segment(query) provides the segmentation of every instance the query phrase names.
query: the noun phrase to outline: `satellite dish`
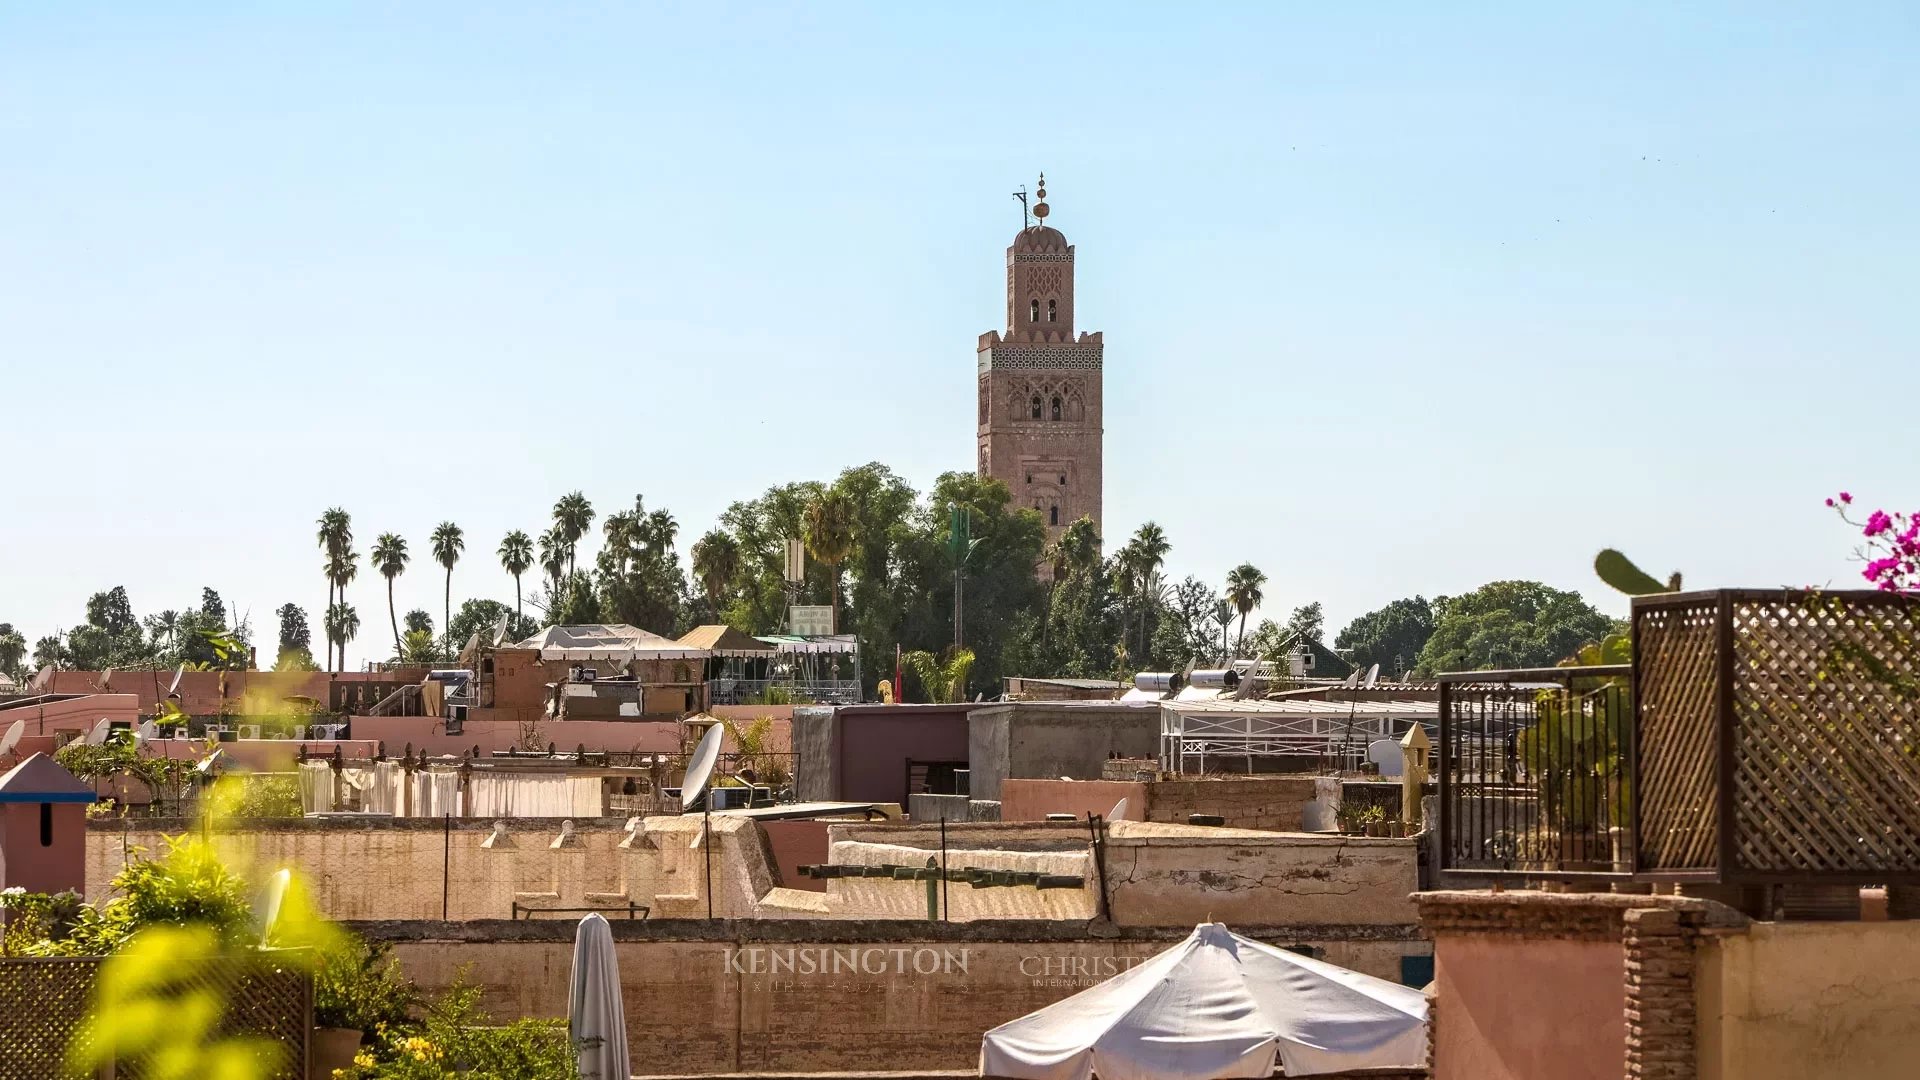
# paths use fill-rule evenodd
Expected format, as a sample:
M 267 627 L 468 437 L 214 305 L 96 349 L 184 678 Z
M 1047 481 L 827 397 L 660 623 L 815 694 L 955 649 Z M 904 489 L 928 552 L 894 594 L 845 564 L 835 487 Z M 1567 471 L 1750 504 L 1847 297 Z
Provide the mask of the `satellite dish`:
M 1121 797 L 1107 813 L 1105 821 L 1123 820 L 1129 808 L 1129 801 L 1127 797 Z
M 166 696 L 171 699 L 177 697 L 182 680 L 186 669 L 184 663 L 178 667 L 170 684 Z
M 274 873 L 269 880 L 262 900 L 261 921 L 261 943 L 263 947 L 267 944 L 280 913 L 290 884 L 291 874 L 289 869 L 283 868 Z
M 104 744 L 111 727 L 109 719 L 102 717 L 85 737 L 86 744 L 96 746 Z
M 140 741 L 150 741 L 159 737 L 157 726 L 152 720 L 141 721 L 135 730 Z
M 224 750 L 216 749 L 199 763 L 195 768 L 196 773 L 203 777 L 211 775 L 217 762 L 224 756 Z
M 111 689 L 111 682 L 114 671 L 111 667 L 104 669 L 101 675 L 100 683 L 102 691 Z
M 478 647 L 480 640 L 480 633 L 477 631 L 471 634 L 460 655 L 465 655 Z
M 46 692 L 51 683 L 55 670 L 55 665 L 49 664 L 42 667 L 33 678 L 31 688 L 40 692 Z
M 25 719 L 19 719 L 7 728 L 4 736 L 0 736 L 0 754 L 10 754 L 18 744 L 24 734 Z
M 509 614 L 503 612 L 499 617 L 490 635 L 492 644 L 497 647 L 504 641 L 509 623 Z
M 1377 662 L 1369 668 L 1364 679 L 1363 686 L 1370 689 L 1375 686 L 1379 673 L 1380 667 Z
M 681 799 L 683 808 L 701 799 L 705 794 L 719 755 L 724 734 L 721 725 L 715 724 L 709 728 L 694 751 L 682 782 Z

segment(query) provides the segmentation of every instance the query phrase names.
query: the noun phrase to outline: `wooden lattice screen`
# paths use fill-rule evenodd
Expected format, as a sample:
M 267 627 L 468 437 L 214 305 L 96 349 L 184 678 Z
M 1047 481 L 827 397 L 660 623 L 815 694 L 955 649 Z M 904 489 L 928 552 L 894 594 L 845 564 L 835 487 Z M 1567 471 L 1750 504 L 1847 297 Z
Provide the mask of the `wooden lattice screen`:
M 49 1080 L 63 1075 L 68 1048 L 87 1016 L 102 959 L 92 958 L 15 958 L 0 960 L 0 1080 Z M 275 1078 L 304 1080 L 312 1022 L 312 981 L 300 965 L 284 963 L 285 955 L 265 953 L 256 962 L 182 962 L 183 984 L 215 990 L 227 1004 L 221 1033 L 254 1035 L 272 1040 L 283 1049 Z M 146 1075 L 139 1062 L 120 1062 L 115 1069 L 116 1080 L 139 1080 Z
M 1774 590 L 1680 594 L 1636 600 L 1634 610 L 1638 712 L 1639 869 L 1643 872 L 1710 871 L 1715 879 L 1731 883 L 1816 881 L 1905 884 L 1920 880 L 1920 600 L 1881 593 Z

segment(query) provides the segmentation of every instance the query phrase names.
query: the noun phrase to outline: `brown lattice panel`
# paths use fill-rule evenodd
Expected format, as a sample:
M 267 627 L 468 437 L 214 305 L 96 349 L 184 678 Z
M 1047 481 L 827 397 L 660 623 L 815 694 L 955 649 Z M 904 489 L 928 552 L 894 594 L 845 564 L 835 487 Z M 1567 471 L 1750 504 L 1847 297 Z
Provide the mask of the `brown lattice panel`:
M 44 1080 L 65 1075 L 63 1064 L 71 1041 L 84 1023 L 102 960 L 94 958 L 22 959 L 0 959 L 0 1080 Z M 300 967 L 283 963 L 287 956 L 268 953 L 248 962 L 182 962 L 180 986 L 214 988 L 228 1004 L 221 1032 L 260 1036 L 276 1042 L 284 1050 L 275 1077 L 300 1080 L 305 1074 L 312 1020 L 311 979 Z M 119 1080 L 141 1080 L 146 1074 L 139 1062 L 120 1062 L 114 1073 Z
M 1708 871 L 1727 882 L 1857 881 L 1920 882 L 1920 613 L 1916 599 L 1867 592 L 1724 591 L 1645 598 L 1634 603 L 1638 719 L 1638 868 L 1642 871 Z

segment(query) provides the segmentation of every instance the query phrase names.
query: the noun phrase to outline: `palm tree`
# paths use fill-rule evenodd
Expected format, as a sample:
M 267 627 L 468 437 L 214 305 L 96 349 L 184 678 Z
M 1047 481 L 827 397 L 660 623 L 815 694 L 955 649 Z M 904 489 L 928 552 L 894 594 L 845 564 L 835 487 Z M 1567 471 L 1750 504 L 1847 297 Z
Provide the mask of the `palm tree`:
M 1235 648 L 1237 653 L 1244 640 L 1245 623 L 1249 613 L 1263 602 L 1262 587 L 1268 580 L 1265 574 L 1249 563 L 1244 563 L 1229 572 L 1226 587 L 1226 599 L 1239 614 L 1240 626 Z
M 338 584 L 332 572 L 337 556 L 348 549 L 352 542 L 351 519 L 347 512 L 338 507 L 332 507 L 323 512 L 317 522 L 316 542 L 329 559 L 326 565 L 329 587 L 329 593 L 326 605 L 322 611 L 330 610 L 335 600 L 334 590 Z M 329 663 L 332 657 L 329 651 Z
M 448 520 L 439 524 L 431 534 L 430 541 L 433 556 L 446 572 L 443 626 L 451 633 L 451 612 L 450 605 L 451 573 L 464 548 L 463 531 L 456 525 Z
M 156 636 L 164 634 L 169 652 L 174 648 L 182 622 L 181 613 L 172 609 L 165 609 L 152 617 L 152 629 Z
M 512 530 L 502 541 L 497 552 L 503 568 L 515 579 L 516 597 L 515 612 L 518 617 L 521 612 L 521 576 L 532 566 L 534 554 L 532 541 L 524 531 Z
M 691 555 L 694 573 L 701 583 L 715 614 L 716 621 L 720 619 L 721 601 L 727 587 L 739 572 L 741 563 L 740 548 L 730 534 L 716 528 L 706 534 L 692 546 Z
M 326 631 L 330 641 L 335 640 L 340 642 L 341 665 L 344 669 L 345 644 L 355 638 L 360 628 L 360 618 L 352 606 L 343 602 L 332 605 L 328 610 L 326 620 Z
M 574 491 L 561 498 L 553 508 L 553 519 L 565 540 L 567 556 L 567 569 L 569 576 L 573 572 L 575 563 L 575 549 L 580 538 L 585 535 L 594 518 L 593 508 L 582 492 Z
M 948 652 L 943 658 L 936 658 L 933 654 L 923 651 L 908 652 L 902 658 L 903 665 L 915 674 L 931 703 L 956 703 L 964 701 L 971 670 L 975 662 L 975 655 L 971 650 L 960 648 Z
M 348 546 L 329 553 L 326 565 L 326 573 L 337 594 L 337 603 L 344 604 L 345 589 L 357 576 L 357 563 L 358 555 Z M 338 666 L 332 670 L 345 670 L 345 641 L 340 641 L 339 646 Z
M 549 583 L 549 608 L 553 607 L 561 587 L 566 568 L 567 544 L 563 527 L 556 523 L 541 535 L 539 542 L 539 553 L 540 565 Z
M 816 559 L 829 567 L 830 579 L 831 627 L 837 634 L 838 598 L 840 565 L 852 554 L 856 539 L 854 509 L 851 501 L 844 493 L 829 489 L 810 504 L 805 514 L 805 541 L 808 552 Z
M 393 591 L 395 579 L 404 571 L 410 558 L 406 540 L 397 534 L 385 533 L 378 537 L 370 554 L 370 563 L 386 580 L 389 598 L 390 621 L 394 635 L 396 655 L 401 652 L 401 636 L 395 608 Z
M 0 672 L 12 676 L 20 672 L 20 665 L 27 652 L 27 642 L 23 635 L 10 623 L 0 623 Z
M 1146 629 L 1147 615 L 1157 597 L 1156 578 L 1170 550 L 1170 544 L 1162 528 L 1151 520 L 1141 525 L 1122 552 L 1125 570 L 1133 577 L 1132 591 L 1139 599 L 1139 622 L 1141 653 L 1143 657 L 1147 650 Z

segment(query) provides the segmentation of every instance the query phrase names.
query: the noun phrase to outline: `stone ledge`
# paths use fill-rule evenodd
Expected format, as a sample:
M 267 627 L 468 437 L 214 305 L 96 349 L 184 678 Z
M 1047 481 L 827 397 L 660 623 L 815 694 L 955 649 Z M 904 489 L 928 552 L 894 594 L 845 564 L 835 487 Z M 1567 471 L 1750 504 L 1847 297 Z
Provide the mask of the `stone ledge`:
M 1499 891 L 1438 891 L 1412 894 L 1422 926 L 1428 933 L 1480 933 L 1530 937 L 1619 940 L 1628 923 L 1629 912 L 1672 911 L 1677 921 L 1692 929 L 1710 928 L 1729 929 L 1747 926 L 1747 918 L 1728 906 L 1700 898 L 1608 893 L 1551 893 L 1521 890 Z
M 779 919 L 740 920 L 668 919 L 629 920 L 606 912 L 615 940 L 708 943 L 725 946 L 747 942 L 839 944 L 914 942 L 1052 943 L 1177 942 L 1192 932 L 1178 927 L 1117 927 L 1105 922 L 1006 920 L 940 923 L 915 920 Z M 574 920 L 493 920 L 456 921 L 418 920 L 348 922 L 350 927 L 371 937 L 390 942 L 571 942 L 575 931 Z M 1295 942 L 1352 941 L 1419 941 L 1422 936 L 1416 925 L 1378 925 L 1234 926 L 1235 932 L 1256 940 Z

